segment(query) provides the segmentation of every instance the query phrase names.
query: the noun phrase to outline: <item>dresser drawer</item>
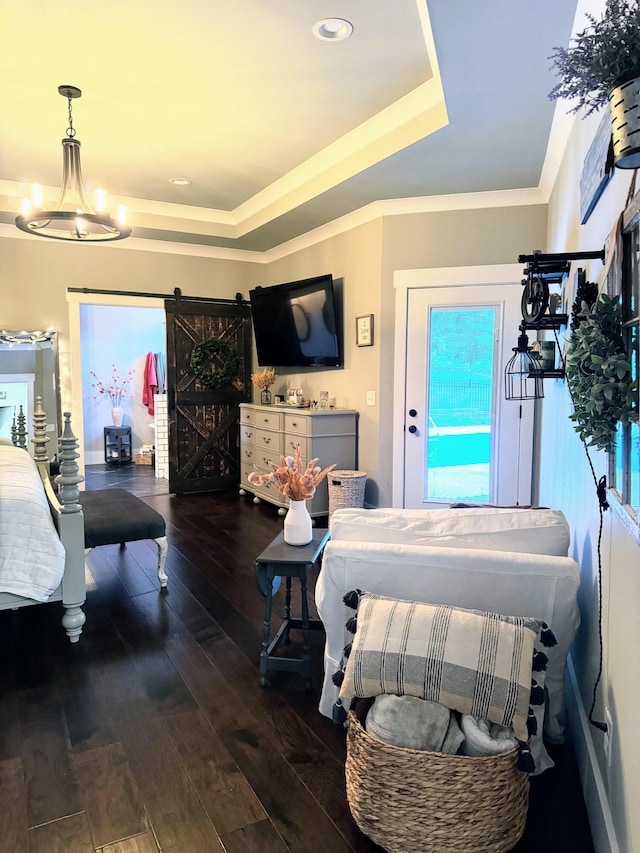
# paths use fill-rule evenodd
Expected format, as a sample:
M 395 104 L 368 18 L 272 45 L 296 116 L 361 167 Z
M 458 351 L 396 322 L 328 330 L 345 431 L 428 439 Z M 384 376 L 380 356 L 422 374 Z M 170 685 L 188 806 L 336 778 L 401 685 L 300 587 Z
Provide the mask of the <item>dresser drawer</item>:
M 239 420 L 240 424 L 255 424 L 255 419 L 256 413 L 254 409 L 241 408 L 240 413 Z
M 240 440 L 242 445 L 247 444 L 255 445 L 255 434 L 256 432 L 255 427 L 249 424 L 241 423 L 240 426 Z
M 263 429 L 256 428 L 255 433 L 255 446 L 258 453 L 266 451 L 270 454 L 270 458 L 277 462 L 282 452 L 283 437 L 281 433 L 271 431 Z
M 296 443 L 300 445 L 301 456 L 304 463 L 308 462 L 307 438 L 303 436 L 289 434 L 285 435 L 283 455 L 287 456 L 295 454 L 295 449 Z
M 276 503 L 283 501 L 282 495 L 278 492 L 278 487 L 276 483 L 268 483 L 257 485 L 253 485 L 248 481 L 248 474 L 255 470 L 252 465 L 241 465 L 241 488 L 251 492 L 258 497 L 263 497 Z M 267 472 L 259 469 L 259 473 L 265 473 Z
M 299 435 L 307 435 L 309 431 L 310 418 L 292 414 L 285 414 L 284 418 L 285 424 L 284 429 L 285 433 L 291 433 Z
M 240 451 L 240 457 L 241 463 L 248 463 L 252 466 L 256 463 L 257 455 L 256 448 L 252 445 L 242 445 Z
M 275 430 L 281 430 L 282 426 L 282 415 L 278 412 L 269 412 L 262 409 L 259 411 L 254 411 L 255 417 L 254 424 L 259 428 Z

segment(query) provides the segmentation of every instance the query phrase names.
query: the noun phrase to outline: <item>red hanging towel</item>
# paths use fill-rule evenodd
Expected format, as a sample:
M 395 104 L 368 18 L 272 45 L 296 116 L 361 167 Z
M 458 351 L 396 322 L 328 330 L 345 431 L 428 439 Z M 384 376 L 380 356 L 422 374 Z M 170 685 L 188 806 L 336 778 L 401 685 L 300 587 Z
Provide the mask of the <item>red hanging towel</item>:
M 146 355 L 143 382 L 142 402 L 147 406 L 149 415 L 154 415 L 154 395 L 157 391 L 157 378 L 156 374 L 155 357 L 151 351 Z

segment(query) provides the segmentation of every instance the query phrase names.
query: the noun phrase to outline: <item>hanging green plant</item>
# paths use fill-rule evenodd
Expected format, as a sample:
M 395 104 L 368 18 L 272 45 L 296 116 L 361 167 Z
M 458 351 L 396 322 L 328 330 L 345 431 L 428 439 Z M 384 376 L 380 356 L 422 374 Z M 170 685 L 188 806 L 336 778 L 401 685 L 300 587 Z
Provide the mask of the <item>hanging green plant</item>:
M 584 301 L 578 315 L 580 322 L 573 331 L 566 359 L 566 375 L 574 409 L 571 419 L 580 437 L 587 445 L 611 452 L 615 449 L 616 429 L 618 423 L 626 424 L 638 421 L 637 402 L 638 382 L 632 378 L 631 368 L 621 331 L 621 311 L 618 297 L 611 297 L 603 294 L 591 307 Z
M 576 290 L 575 298 L 571 308 L 571 316 L 570 327 L 572 334 L 580 324 L 582 317 L 581 313 L 583 301 L 591 308 L 598 298 L 598 287 L 597 283 L 584 280 L 578 283 Z
M 191 370 L 201 383 L 206 387 L 213 390 L 218 389 L 230 384 L 237 385 L 239 380 L 240 366 L 240 359 L 236 351 L 226 342 L 219 339 L 209 339 L 198 344 L 193 348 L 190 364 Z

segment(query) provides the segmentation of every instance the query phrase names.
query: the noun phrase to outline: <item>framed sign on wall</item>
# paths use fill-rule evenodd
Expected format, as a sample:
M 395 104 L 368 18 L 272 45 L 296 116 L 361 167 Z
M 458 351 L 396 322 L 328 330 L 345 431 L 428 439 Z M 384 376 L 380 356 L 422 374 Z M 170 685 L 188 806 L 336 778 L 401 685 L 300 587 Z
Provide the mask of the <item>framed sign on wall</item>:
M 356 343 L 358 347 L 373 346 L 374 314 L 367 315 L 363 315 L 356 318 Z

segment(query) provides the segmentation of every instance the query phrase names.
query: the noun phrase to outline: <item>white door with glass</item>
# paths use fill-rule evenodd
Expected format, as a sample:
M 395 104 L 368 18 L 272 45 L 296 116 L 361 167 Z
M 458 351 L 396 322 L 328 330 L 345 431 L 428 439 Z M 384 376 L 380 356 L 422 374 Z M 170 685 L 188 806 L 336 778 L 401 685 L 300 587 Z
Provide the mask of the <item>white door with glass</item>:
M 404 506 L 408 508 L 435 508 L 455 502 L 518 505 L 530 504 L 533 427 L 533 401 L 505 401 L 504 396 L 504 368 L 516 345 L 519 331 L 521 288 L 516 284 L 415 288 L 407 294 L 407 319 L 404 452 Z

